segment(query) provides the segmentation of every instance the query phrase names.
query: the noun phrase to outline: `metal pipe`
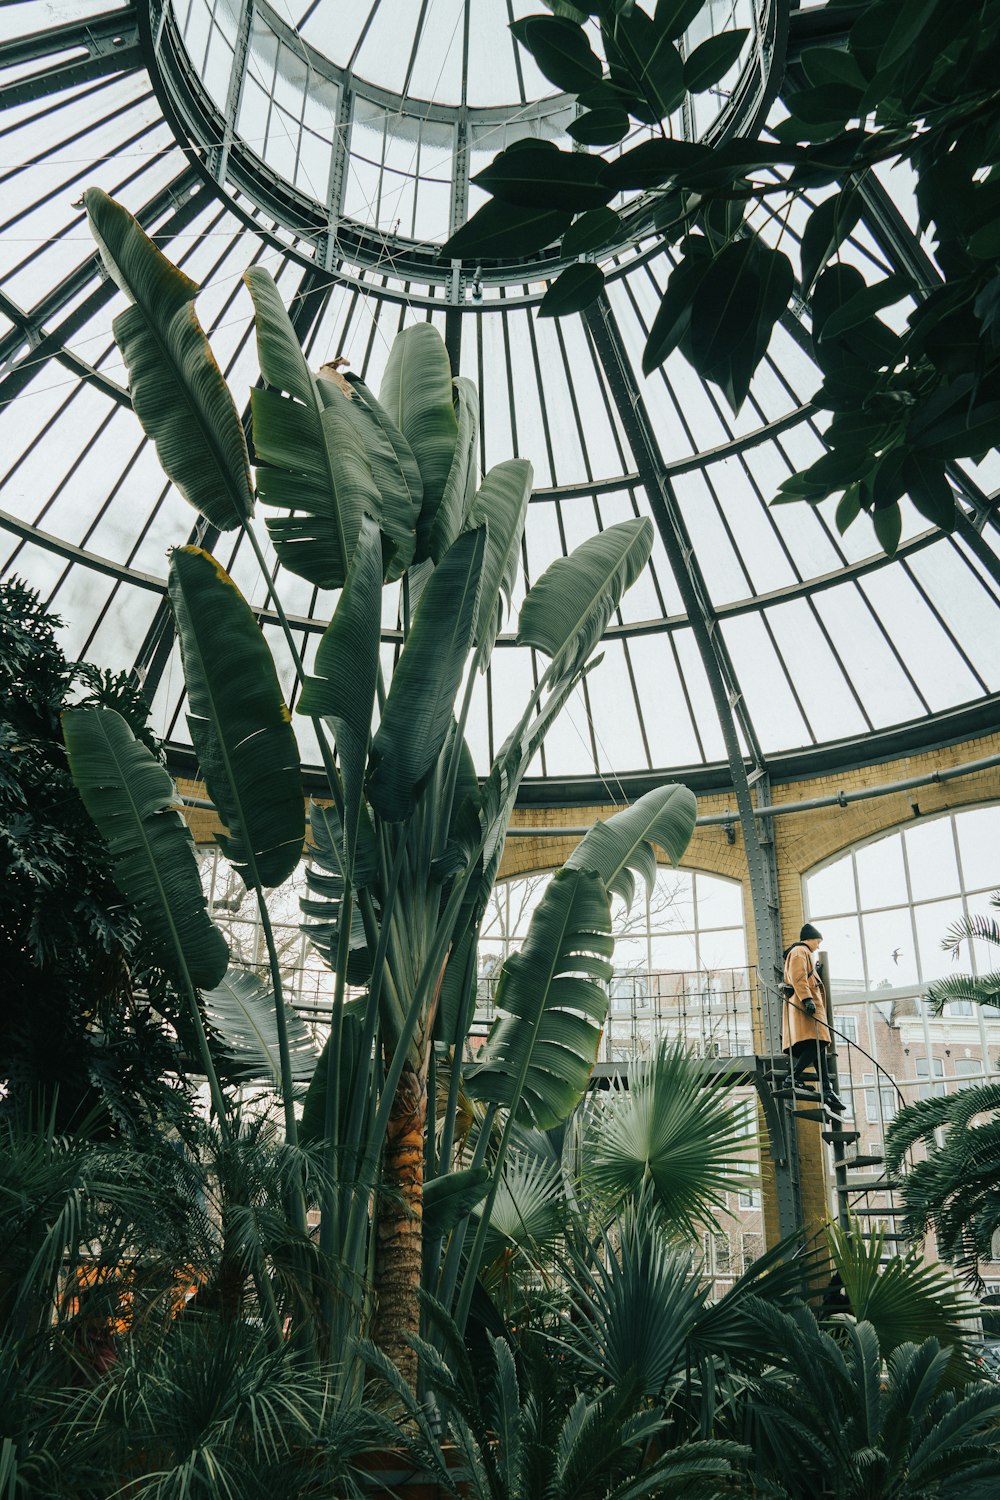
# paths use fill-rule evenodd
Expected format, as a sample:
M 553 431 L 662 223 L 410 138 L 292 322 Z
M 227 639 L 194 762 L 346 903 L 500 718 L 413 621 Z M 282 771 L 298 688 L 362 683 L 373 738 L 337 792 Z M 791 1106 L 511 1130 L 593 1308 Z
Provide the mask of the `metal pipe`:
M 809 811 L 835 805 L 845 807 L 852 803 L 958 779 L 1000 766 L 1000 753 L 907 779 L 852 791 L 839 791 L 835 794 L 783 804 L 768 804 L 754 809 L 755 818 L 767 818 L 785 814 Z M 510 826 L 507 832 L 507 837 L 581 837 L 587 834 L 593 824 L 572 826 Z M 697 827 L 735 825 L 740 817 L 735 811 L 697 817 Z M 210 799 L 183 795 L 180 800 L 184 806 L 202 810 L 215 810 Z

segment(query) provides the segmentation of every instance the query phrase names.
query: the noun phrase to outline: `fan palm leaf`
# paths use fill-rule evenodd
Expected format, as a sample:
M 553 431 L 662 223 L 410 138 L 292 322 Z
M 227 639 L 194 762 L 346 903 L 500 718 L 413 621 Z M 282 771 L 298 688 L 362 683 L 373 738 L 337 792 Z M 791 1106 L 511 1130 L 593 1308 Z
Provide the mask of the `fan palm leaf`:
M 271 655 L 250 607 L 228 575 L 210 554 L 196 547 L 184 547 L 171 554 L 168 588 L 177 625 L 189 705 L 187 720 L 209 793 L 228 832 L 217 836 L 221 848 L 248 886 L 276 887 L 292 875 L 301 857 L 305 833 L 304 796 L 297 745 Z
M 956 1285 L 953 1277 L 941 1266 L 925 1264 L 917 1252 L 884 1260 L 884 1241 L 879 1233 L 868 1239 L 856 1232 L 846 1232 L 833 1225 L 829 1231 L 830 1258 L 841 1279 L 852 1315 L 874 1328 L 884 1358 L 902 1344 L 922 1342 L 933 1336 L 950 1356 L 950 1378 L 964 1382 L 972 1378 L 973 1370 L 968 1356 L 969 1330 L 978 1305 Z
M 183 496 L 222 531 L 246 522 L 254 507 L 246 443 L 240 418 L 192 305 L 199 287 L 164 257 L 129 213 L 99 188 L 90 188 L 82 195 L 90 225 L 111 276 L 133 304 L 115 319 L 113 329 L 128 369 L 133 409 L 146 432 L 154 441 L 160 462 Z
M 747 1181 L 740 1173 L 746 1150 L 742 1104 L 731 1089 L 713 1082 L 710 1065 L 687 1052 L 682 1041 L 661 1040 L 651 1058 L 632 1067 L 628 1089 L 617 1089 L 594 1114 L 585 1159 L 584 1182 L 614 1199 L 641 1193 L 648 1184 L 651 1205 L 676 1232 L 696 1235 L 702 1227 L 714 1228 L 718 1212 L 726 1208 L 726 1195 Z

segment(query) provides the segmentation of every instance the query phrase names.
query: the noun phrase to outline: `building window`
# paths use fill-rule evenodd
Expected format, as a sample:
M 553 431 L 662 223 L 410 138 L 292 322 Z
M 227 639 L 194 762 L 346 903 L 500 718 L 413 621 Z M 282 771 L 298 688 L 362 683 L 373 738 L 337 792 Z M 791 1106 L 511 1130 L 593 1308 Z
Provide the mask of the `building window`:
M 755 1261 L 759 1259 L 764 1253 L 764 1238 L 761 1233 L 745 1231 L 741 1235 L 741 1253 L 743 1274 L 747 1272 Z
M 880 1123 L 888 1124 L 895 1116 L 897 1108 L 897 1097 L 895 1089 L 889 1082 L 878 1088 L 875 1087 L 875 1075 L 871 1073 L 863 1073 L 863 1082 L 865 1086 L 866 1116 L 869 1123 Z
M 837 1013 L 833 1016 L 833 1025 L 835 1029 L 835 1044 L 844 1046 L 858 1043 L 858 1019 L 856 1015 Z
M 943 1059 L 935 1057 L 929 1058 L 925 1055 L 916 1059 L 916 1077 L 920 1082 L 917 1092 L 920 1099 L 943 1096 L 947 1090 L 943 1081 L 944 1068 Z
M 761 1206 L 761 1192 L 756 1183 L 756 1172 L 753 1163 L 749 1162 L 738 1163 L 740 1174 L 755 1180 L 748 1182 L 746 1186 L 741 1186 L 738 1193 L 738 1205 L 741 1210 L 759 1210 Z
M 982 1060 L 978 1058 L 957 1058 L 954 1065 L 958 1088 L 968 1088 L 984 1081 L 984 1068 Z

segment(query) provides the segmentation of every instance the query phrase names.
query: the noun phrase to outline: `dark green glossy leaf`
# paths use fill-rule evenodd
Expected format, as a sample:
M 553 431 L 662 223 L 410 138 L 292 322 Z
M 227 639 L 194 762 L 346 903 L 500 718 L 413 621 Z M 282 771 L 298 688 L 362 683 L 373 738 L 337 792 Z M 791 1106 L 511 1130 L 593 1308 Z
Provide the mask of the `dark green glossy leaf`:
M 603 271 L 594 263 L 577 263 L 567 267 L 550 287 L 539 305 L 539 317 L 557 317 L 577 312 L 591 304 L 601 293 L 605 280 Z
M 657 31 L 672 40 L 678 39 L 687 29 L 696 17 L 705 7 L 707 0 L 657 0 L 654 15 L 654 21 Z
M 592 50 L 585 32 L 570 20 L 538 15 L 515 21 L 510 29 L 515 38 L 530 52 L 543 75 L 563 91 L 579 94 L 601 78 L 601 63 Z
M 651 140 L 642 142 L 604 166 L 603 179 L 613 192 L 629 189 L 643 189 L 659 185 L 685 168 L 711 160 L 711 154 L 707 147 L 683 140 Z
M 345 409 L 361 433 L 372 474 L 382 502 L 380 523 L 385 543 L 392 542 L 391 554 L 386 560 L 386 581 L 393 581 L 404 572 L 412 560 L 416 544 L 416 524 L 423 501 L 423 485 L 418 464 L 411 448 L 398 428 L 362 380 L 346 374 L 353 398 Z
M 518 207 L 579 212 L 606 204 L 614 190 L 602 177 L 604 164 L 600 158 L 579 152 L 533 149 L 507 149 L 472 180 L 494 196 Z
M 609 208 L 600 208 L 589 211 L 574 222 L 563 237 L 561 248 L 563 253 L 568 256 L 584 254 L 613 244 L 622 232 L 622 223 L 618 214 Z
M 678 345 L 688 332 L 694 295 L 711 262 L 707 255 L 688 255 L 680 262 L 671 273 L 659 308 L 653 322 L 643 354 L 642 367 L 646 375 L 659 366 Z
M 865 88 L 867 81 L 860 69 L 856 60 L 849 51 L 834 47 L 816 47 L 804 49 L 800 64 L 810 84 L 817 86 L 828 84 L 845 84 L 861 90 Z
M 879 282 L 853 295 L 824 321 L 820 339 L 834 338 L 865 321 L 883 308 L 894 304 L 912 292 L 912 283 L 900 273 L 889 275 Z
M 432 1237 L 446 1234 L 482 1201 L 489 1189 L 491 1174 L 486 1167 L 469 1167 L 426 1181 L 423 1186 L 422 1223 L 424 1235 Z
M 174 550 L 169 567 L 169 593 L 178 632 L 188 703 L 187 721 L 207 788 L 227 832 L 217 835 L 219 846 L 248 886 L 277 887 L 292 875 L 301 857 L 305 834 L 304 794 L 297 745 L 270 652 L 252 610 L 231 579 L 211 555 L 195 546 Z
M 614 106 L 604 106 L 592 110 L 574 119 L 567 128 L 568 134 L 581 145 L 602 146 L 616 144 L 626 136 L 631 125 L 625 109 Z
M 682 103 L 685 93 L 683 64 L 674 42 L 637 6 L 621 16 L 611 25 L 602 21 L 602 31 L 612 79 L 636 89 L 636 100 L 631 112 L 648 123 L 656 123 L 670 115 Z
M 694 49 L 684 64 L 684 83 L 690 93 L 703 92 L 719 81 L 737 61 L 749 33 L 747 29 L 737 29 L 710 37 Z
M 932 459 L 918 450 L 907 453 L 904 469 L 904 482 L 911 501 L 919 512 L 934 525 L 948 532 L 953 531 L 957 518 L 955 498 L 941 461 Z
M 852 484 L 846 488 L 837 506 L 835 514 L 835 523 L 839 532 L 842 536 L 850 526 L 857 518 L 861 511 L 860 496 L 860 485 Z
M 436 514 L 442 503 L 454 463 L 459 435 L 459 422 L 456 415 L 450 360 L 442 336 L 432 324 L 420 321 L 405 328 L 394 339 L 380 387 L 379 402 L 407 440 L 419 468 L 423 486 L 423 501 L 417 523 L 417 543 L 414 557 L 418 561 L 429 554 Z
M 564 209 L 556 211 L 548 207 L 520 208 L 495 198 L 489 200 L 445 243 L 440 252 L 441 258 L 469 261 L 503 256 L 528 255 L 556 243 L 571 223 L 572 212 Z
M 808 295 L 823 268 L 857 224 L 861 208 L 860 196 L 855 188 L 848 187 L 824 200 L 811 214 L 802 237 L 801 250 L 801 286 L 804 295 Z
M 690 356 L 698 372 L 709 378 L 739 345 L 756 338 L 757 307 L 761 289 L 759 269 L 751 241 L 744 240 L 729 245 L 713 258 L 699 282 L 692 302 L 690 332 Z
M 824 84 L 818 87 L 799 90 L 789 96 L 788 103 L 794 119 L 812 127 L 831 127 L 829 133 L 845 125 L 848 120 L 858 116 L 863 92 L 856 87 L 840 82 Z
M 895 555 L 901 536 L 902 520 L 899 503 L 874 511 L 872 517 L 877 538 L 884 551 L 890 556 Z

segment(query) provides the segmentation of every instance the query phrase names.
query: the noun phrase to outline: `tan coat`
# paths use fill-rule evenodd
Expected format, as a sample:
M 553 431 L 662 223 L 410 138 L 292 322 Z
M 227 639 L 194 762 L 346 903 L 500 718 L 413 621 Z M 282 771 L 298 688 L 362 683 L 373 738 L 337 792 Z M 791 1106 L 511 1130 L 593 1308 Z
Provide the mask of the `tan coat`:
M 812 953 L 803 942 L 792 946 L 785 959 L 784 982 L 794 988 L 794 996 L 785 1000 L 783 1008 L 782 1049 L 786 1051 L 797 1042 L 818 1040 L 825 1043 L 830 1041 L 825 995 L 822 983 L 816 970 Z M 811 998 L 816 1006 L 816 1018 L 808 1016 L 801 1007 L 805 998 Z

